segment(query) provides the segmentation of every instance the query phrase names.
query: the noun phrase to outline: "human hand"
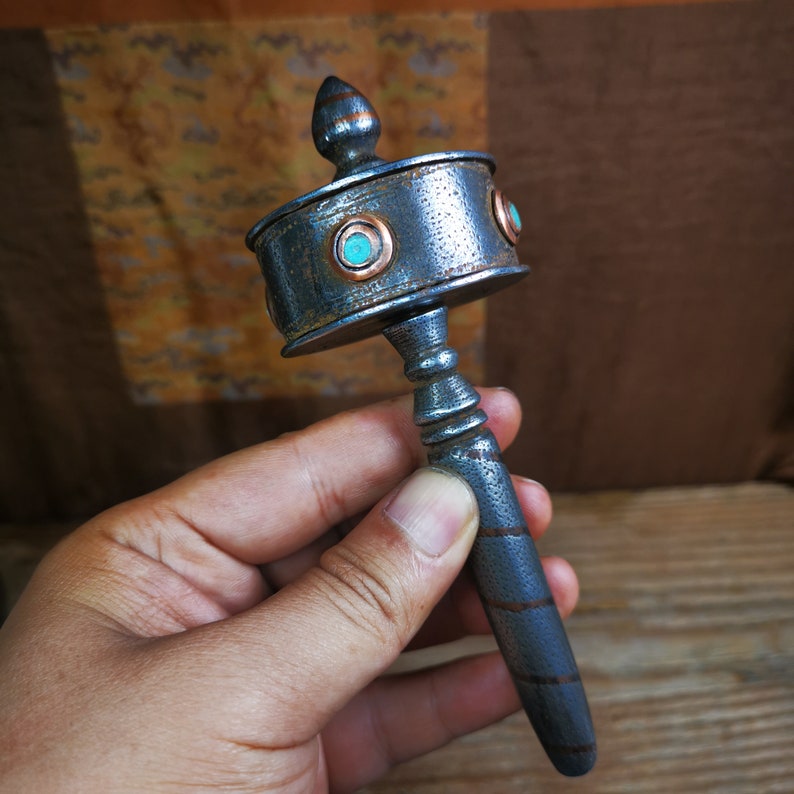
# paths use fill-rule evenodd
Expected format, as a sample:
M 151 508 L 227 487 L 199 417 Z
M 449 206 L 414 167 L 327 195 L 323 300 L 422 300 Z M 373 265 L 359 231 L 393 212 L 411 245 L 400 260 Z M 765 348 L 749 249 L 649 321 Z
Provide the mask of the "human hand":
M 422 754 L 516 711 L 518 699 L 500 654 L 493 653 L 406 675 L 382 675 L 405 646 L 420 647 L 490 630 L 469 577 L 460 573 L 477 529 L 477 510 L 471 490 L 456 476 L 431 469 L 414 470 L 424 459 L 407 398 L 344 414 L 214 462 L 153 493 L 111 509 L 80 528 L 46 557 L 0 633 L 0 787 L 3 791 L 189 791 L 212 790 L 297 792 L 350 791 L 374 780 L 394 764 Z M 482 390 L 490 426 L 503 448 L 513 440 L 521 417 L 515 397 L 503 390 Z M 552 509 L 545 489 L 531 481 L 513 478 L 532 535 L 538 537 L 548 526 Z M 575 575 L 563 559 L 544 559 L 547 577 L 562 615 L 571 612 L 579 592 Z M 375 505 L 348 534 L 339 527 Z

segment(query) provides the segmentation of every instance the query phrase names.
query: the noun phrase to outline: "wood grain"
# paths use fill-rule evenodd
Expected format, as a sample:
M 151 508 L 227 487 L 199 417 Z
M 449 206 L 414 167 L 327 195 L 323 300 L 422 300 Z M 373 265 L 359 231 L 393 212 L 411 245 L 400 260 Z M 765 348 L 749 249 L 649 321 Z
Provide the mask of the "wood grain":
M 79 3 L 64 3 L 59 0 L 43 0 L 34 4 L 8 3 L 0 11 L 0 27 L 17 28 L 55 28 L 83 25 L 210 20 L 259 19 L 265 18 L 306 16 L 430 13 L 447 12 L 561 9 L 693 4 L 699 2 L 717 2 L 721 0 L 488 0 L 349 0 L 329 6 L 327 0 L 270 0 L 266 3 L 256 0 L 142 0 L 131 4 L 109 2 L 105 0 L 85 0 Z M 743 2 L 755 2 L 759 0 L 732 0 Z
M 768 483 L 727 486 L 556 496 L 554 525 L 541 551 L 566 556 L 578 570 L 581 586 L 580 604 L 567 626 L 591 702 L 599 743 L 599 762 L 590 776 L 576 780 L 562 778 L 550 767 L 522 713 L 396 769 L 383 781 L 366 789 L 371 794 L 479 794 L 640 792 L 791 792 L 794 778 L 794 570 L 794 490 Z M 13 601 L 38 558 L 70 527 L 50 524 L 37 527 L 0 526 L 0 572 Z M 443 648 L 403 655 L 395 669 L 406 670 L 491 648 L 489 640 L 474 639 Z
M 567 626 L 590 699 L 599 743 L 599 761 L 593 773 L 577 781 L 563 778 L 550 768 L 522 713 L 395 770 L 383 781 L 366 789 L 371 794 L 421 794 L 555 792 L 789 792 L 794 790 L 794 599 L 794 543 L 794 492 L 781 486 L 752 484 L 738 486 L 656 490 L 555 497 L 555 522 L 542 551 L 563 555 L 577 567 L 581 585 L 580 605 Z M 485 649 L 481 640 L 456 645 L 456 654 Z M 438 662 L 440 651 L 422 657 L 422 664 Z

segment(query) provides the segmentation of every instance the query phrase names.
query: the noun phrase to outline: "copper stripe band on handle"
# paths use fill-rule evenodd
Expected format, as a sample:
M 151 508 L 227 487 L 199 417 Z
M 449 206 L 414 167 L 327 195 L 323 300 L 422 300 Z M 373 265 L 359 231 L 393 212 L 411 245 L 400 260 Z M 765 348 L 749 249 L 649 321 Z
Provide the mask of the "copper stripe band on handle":
M 499 527 L 485 527 L 481 526 L 478 530 L 479 537 L 503 537 L 529 535 L 528 528 L 524 525 L 515 525 L 517 526 Z
M 508 602 L 482 597 L 482 599 L 488 606 L 512 612 L 517 612 L 551 606 L 555 603 L 552 597 L 548 597 L 527 601 Z
M 575 672 L 568 675 L 550 676 L 544 676 L 531 674 L 527 673 L 517 672 L 511 669 L 511 675 L 516 679 L 526 683 L 545 685 L 559 685 L 579 682 L 581 679 L 579 672 Z
M 465 452 L 465 457 L 474 460 L 485 460 L 502 463 L 502 455 L 494 451 L 484 450 L 474 448 L 476 449 L 471 449 Z
M 579 745 L 574 746 L 554 745 L 543 744 L 544 748 L 548 754 L 563 755 L 561 756 L 592 753 L 596 752 L 598 746 L 594 743 L 589 744 Z

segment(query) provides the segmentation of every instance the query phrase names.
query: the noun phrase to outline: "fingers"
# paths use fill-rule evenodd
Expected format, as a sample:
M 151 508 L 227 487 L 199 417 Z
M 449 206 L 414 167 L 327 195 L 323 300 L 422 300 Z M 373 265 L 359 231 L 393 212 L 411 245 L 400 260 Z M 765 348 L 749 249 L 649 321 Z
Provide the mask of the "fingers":
M 490 627 L 479 597 L 468 571 L 464 571 L 432 612 L 410 644 L 411 650 L 456 640 L 464 636 L 490 633 Z M 284 559 L 263 567 L 268 582 L 278 588 L 284 586 L 318 563 L 322 554 L 341 539 L 337 531 L 330 531 L 302 549 Z M 530 479 L 514 476 L 513 484 L 530 532 L 535 541 L 541 538 L 548 528 L 552 514 L 552 504 L 548 493 L 542 485 Z M 578 582 L 575 573 L 569 564 L 560 558 L 544 558 L 542 562 L 554 598 L 563 617 L 567 617 L 574 609 L 578 596 Z
M 468 635 L 490 633 L 490 627 L 471 576 L 465 571 L 435 609 L 411 644 L 412 649 L 452 641 Z M 512 481 L 529 531 L 535 542 L 545 533 L 551 520 L 552 510 L 550 495 L 541 484 L 525 478 L 513 476 Z M 555 586 L 559 588 L 559 593 L 552 589 L 552 594 L 569 609 L 566 615 L 573 609 L 578 591 L 578 584 L 574 573 L 568 565 L 573 581 L 563 572 L 555 576 Z M 573 598 L 567 590 L 572 587 L 574 591 Z M 556 566 L 558 562 L 552 562 L 551 566 Z M 544 559 L 544 569 L 547 563 Z
M 549 527 L 552 519 L 552 503 L 548 492 L 542 484 L 527 478 L 513 475 L 512 481 L 525 521 L 534 541 L 538 541 Z
M 466 636 L 490 634 L 491 629 L 481 601 L 469 572 L 464 571 L 432 613 L 410 644 L 409 651 L 454 641 Z M 579 592 L 578 580 L 573 569 L 566 560 L 556 557 L 544 557 L 541 561 L 555 602 L 562 617 L 567 618 L 575 608 Z
M 156 494 L 158 509 L 198 531 L 212 544 L 246 562 L 259 564 L 277 559 L 296 551 L 348 516 L 367 509 L 411 473 L 425 459 L 417 430 L 413 424 L 409 397 L 338 415 L 304 430 L 223 458 L 185 477 Z M 483 390 L 482 405 L 491 418 L 489 424 L 502 445 L 506 446 L 515 438 L 521 414 L 515 396 L 505 390 Z
M 181 657 L 179 672 L 187 667 L 216 686 L 228 687 L 224 702 L 230 705 L 235 725 L 256 726 L 267 735 L 239 736 L 240 741 L 281 746 L 303 742 L 322 728 L 333 714 L 392 663 L 462 568 L 475 536 L 478 519 L 477 502 L 471 490 L 460 478 L 439 469 L 421 469 L 409 478 L 396 493 L 384 500 L 342 541 L 324 553 L 319 565 L 254 609 L 191 634 L 169 639 L 183 646 L 180 654 L 166 654 L 165 658 Z
M 357 697 L 329 726 L 323 734 L 323 741 L 329 764 L 329 776 L 334 791 L 353 791 L 384 774 L 391 766 L 437 749 L 455 738 L 484 727 L 519 709 L 519 700 L 504 663 L 498 653 L 483 656 L 459 660 L 443 667 L 406 675 L 384 678 Z
M 577 576 L 571 565 L 565 559 L 558 557 L 544 557 L 542 561 L 544 572 L 556 605 L 561 617 L 566 618 L 573 612 L 579 597 L 579 585 Z
M 262 567 L 263 572 L 271 585 L 276 588 L 282 587 L 316 564 L 323 552 L 341 539 L 339 528 L 335 527 L 292 554 Z M 536 481 L 513 475 L 512 480 L 528 529 L 536 542 L 546 531 L 551 521 L 552 511 L 551 499 L 545 487 Z

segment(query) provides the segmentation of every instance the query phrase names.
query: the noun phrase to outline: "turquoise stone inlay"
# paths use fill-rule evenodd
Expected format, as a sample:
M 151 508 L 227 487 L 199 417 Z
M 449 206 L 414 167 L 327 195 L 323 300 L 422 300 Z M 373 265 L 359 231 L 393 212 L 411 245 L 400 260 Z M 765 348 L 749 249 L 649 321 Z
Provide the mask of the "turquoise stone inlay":
M 366 235 L 359 232 L 355 232 L 344 241 L 343 248 L 343 257 L 349 265 L 356 266 L 361 266 L 368 262 L 372 255 L 372 244 Z
M 509 206 L 509 212 L 512 220 L 516 228 L 516 230 L 520 232 L 522 227 L 521 219 L 518 211 L 516 207 L 512 202 L 508 202 Z

